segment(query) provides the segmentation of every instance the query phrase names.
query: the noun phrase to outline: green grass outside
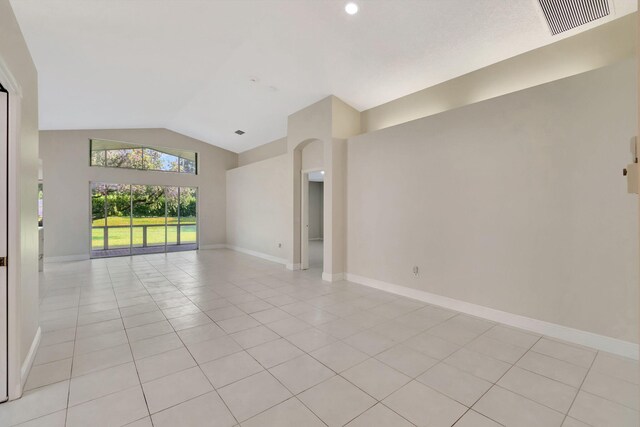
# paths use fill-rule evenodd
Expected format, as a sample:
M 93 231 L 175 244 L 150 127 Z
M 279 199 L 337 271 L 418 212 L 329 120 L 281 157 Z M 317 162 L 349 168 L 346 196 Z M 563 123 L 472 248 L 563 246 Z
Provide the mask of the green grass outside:
M 108 232 L 109 249 L 129 247 L 131 236 L 130 228 L 126 227 L 120 228 L 115 228 L 109 227 Z M 147 246 L 161 245 L 165 244 L 165 226 L 151 226 L 147 228 Z M 180 244 L 196 243 L 197 233 L 196 225 L 181 225 Z M 96 250 L 100 250 L 104 249 L 104 228 L 94 228 L 92 231 L 92 249 Z M 143 227 L 133 227 L 133 246 L 137 246 L 141 247 L 143 244 Z M 167 244 L 177 244 L 177 226 L 168 226 L 166 236 L 167 240 Z M 162 223 L 164 223 L 164 217 Z
M 165 217 L 146 217 L 144 218 L 134 218 L 133 221 L 134 225 L 154 225 L 156 224 L 161 225 L 165 223 Z M 107 218 L 108 226 L 128 226 L 130 223 L 130 217 L 125 217 L 113 216 Z M 196 217 L 182 217 L 180 221 L 184 224 L 196 224 Z M 104 218 L 93 220 L 93 226 L 104 226 L 105 224 Z M 167 217 L 167 224 L 178 224 L 178 218 L 176 217 Z

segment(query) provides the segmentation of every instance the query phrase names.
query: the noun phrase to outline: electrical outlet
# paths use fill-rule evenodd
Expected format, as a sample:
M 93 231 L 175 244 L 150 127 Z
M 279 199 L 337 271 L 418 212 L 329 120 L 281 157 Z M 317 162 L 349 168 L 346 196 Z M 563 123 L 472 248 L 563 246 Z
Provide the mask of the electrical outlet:
M 413 273 L 414 277 L 419 277 L 419 268 L 418 266 L 414 266 L 413 269 Z

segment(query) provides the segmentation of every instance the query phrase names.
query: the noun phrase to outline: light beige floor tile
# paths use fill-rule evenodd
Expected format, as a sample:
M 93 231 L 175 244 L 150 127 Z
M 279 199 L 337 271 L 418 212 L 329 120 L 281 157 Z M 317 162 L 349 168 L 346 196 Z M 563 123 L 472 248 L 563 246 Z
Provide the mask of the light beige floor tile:
M 596 354 L 595 350 L 577 346 L 543 337 L 531 348 L 535 352 L 556 358 L 585 368 L 589 368 L 594 360 Z
M 632 382 L 638 384 L 640 376 L 639 373 L 639 365 L 638 361 L 618 356 L 603 352 L 599 352 L 596 357 L 593 364 L 592 369 L 593 370 L 606 375 Z
M 170 319 L 169 318 L 169 323 L 171 324 L 175 331 L 179 331 L 191 328 L 202 325 L 213 324 L 213 321 L 205 314 L 201 312 L 196 313 Z
M 91 324 L 83 326 L 79 326 L 76 331 L 76 340 L 88 338 L 100 335 L 124 330 L 124 325 L 122 319 L 117 318 L 115 319 Z
M 202 364 L 242 350 L 242 349 L 234 340 L 227 336 L 223 336 L 212 340 L 200 342 L 187 346 L 190 352 L 198 364 Z
M 148 382 L 162 377 L 177 372 L 193 367 L 197 364 L 186 348 L 180 348 L 146 358 L 136 360 L 136 365 L 141 383 Z
M 629 407 L 638 411 L 640 398 L 639 387 L 637 384 L 602 374 L 592 369 L 588 374 L 581 389 L 590 393 Z
M 387 365 L 374 359 L 369 359 L 343 372 L 341 375 L 367 393 L 378 400 L 382 400 L 409 382 L 412 379 Z
M 527 348 L 518 347 L 514 345 L 481 335 L 466 346 L 469 349 L 491 357 L 511 364 L 515 363 L 527 352 Z
M 185 345 L 188 345 L 210 340 L 226 335 L 226 333 L 214 323 L 209 323 L 181 330 L 177 332 L 178 335 Z
M 260 326 L 260 322 L 259 322 L 249 315 L 243 314 L 242 316 L 238 316 L 228 319 L 217 321 L 217 323 L 227 334 L 231 334 L 259 326 Z
M 394 346 L 396 342 L 384 336 L 369 330 L 361 332 L 344 339 L 344 342 L 361 351 L 371 356 L 373 356 L 386 350 Z
M 306 352 L 310 352 L 325 346 L 336 341 L 337 339 L 326 333 L 315 328 L 311 328 L 286 337 L 286 339 L 301 349 Z
M 414 378 L 421 374 L 436 364 L 437 360 L 403 345 L 396 345 L 396 346 L 377 355 L 375 358 L 392 367 L 410 377 Z
M 587 424 L 573 418 L 569 417 L 567 417 L 562 425 L 562 427 L 592 427 Z
M 445 363 L 439 363 L 425 372 L 417 378 L 418 381 L 455 400 L 469 407 L 473 405 L 493 384 L 489 382 Z
M 309 354 L 334 371 L 339 373 L 369 358 L 366 354 L 342 342 L 338 341 L 313 351 Z
M 378 403 L 346 425 L 348 427 L 387 427 L 391 426 L 396 427 L 411 427 L 414 425 L 409 422 L 382 404 Z
M 262 371 L 263 367 L 245 351 L 241 351 L 201 365 L 200 366 L 215 388 L 219 388 Z
M 199 367 L 195 367 L 172 374 L 143 384 L 143 388 L 147 401 L 150 413 L 154 414 L 167 408 L 214 390 L 213 388 Z
M 260 364 L 266 368 L 270 368 L 284 362 L 304 354 L 302 351 L 284 339 L 278 339 L 280 340 L 271 341 L 249 349 L 246 351 L 257 360 Z
M 146 325 L 151 323 L 155 323 L 166 319 L 163 313 L 158 308 L 156 310 L 123 318 L 124 326 L 127 328 L 131 328 Z
M 526 331 L 502 325 L 497 325 L 485 333 L 484 336 L 520 347 L 530 349 L 540 338 L 540 336 Z
M 236 304 L 237 308 L 238 308 L 248 314 L 250 314 L 269 309 L 274 308 L 274 306 L 263 300 L 256 300 L 252 301 Z
M 140 384 L 135 366 L 133 362 L 129 362 L 124 364 L 109 368 L 78 377 L 74 377 L 71 381 L 69 395 L 69 406 L 74 406 L 81 403 L 101 397 L 105 395 L 131 388 Z
M 32 366 L 25 384 L 25 390 L 29 390 L 69 379 L 71 375 L 72 358 L 69 358 L 36 366 Z
M 25 392 L 20 399 L 4 403 L 0 405 L 0 425 L 5 426 L 10 426 L 21 423 L 48 415 L 66 408 L 68 395 L 69 381 L 65 381 L 53 384 Z
M 380 323 L 372 327 L 371 330 L 377 333 L 395 341 L 398 342 L 404 341 L 423 332 L 423 329 L 409 325 L 396 320 L 392 320 L 386 322 Z
M 132 388 L 112 394 L 69 408 L 67 415 L 67 427 L 83 427 L 90 426 L 94 427 L 107 426 L 116 426 L 125 425 L 148 415 L 148 411 L 140 385 Z
M 130 343 L 134 358 L 139 359 L 152 356 L 158 354 L 171 350 L 185 347 L 176 333 L 170 333 L 168 334 L 162 335 Z
M 437 360 L 441 360 L 449 356 L 460 349 L 460 346 L 449 341 L 444 340 L 441 338 L 434 335 L 431 335 L 425 332 L 410 338 L 403 343 L 406 346 L 420 352 Z
M 316 326 L 319 329 L 338 339 L 342 339 L 360 332 L 363 328 L 358 325 L 354 322 L 339 318 Z
M 68 342 L 72 342 L 75 340 L 76 330 L 75 326 L 70 328 L 62 329 L 54 331 L 46 332 L 43 331 L 40 345 L 44 347 L 44 346 L 48 346 Z
M 332 377 L 335 373 L 312 357 L 306 354 L 295 358 L 274 367 L 270 369 L 271 374 L 276 378 L 295 395 L 315 385 Z
M 640 419 L 637 411 L 632 409 L 580 390 L 569 412 L 569 416 L 595 427 L 635 427 L 639 425 Z
M 323 427 L 326 425 L 297 399 L 293 397 L 269 409 L 242 423 L 242 427 Z
M 464 414 L 467 408 L 459 403 L 416 381 L 412 381 L 385 399 L 383 403 L 397 413 L 417 426 L 428 426 L 432 425 L 441 426 L 446 426 L 451 425 Z
M 246 349 L 271 341 L 278 340 L 280 336 L 265 326 L 262 325 L 231 334 L 231 337 L 242 347 Z
M 567 385 L 515 366 L 501 378 L 497 384 L 502 387 L 544 405 L 563 413 L 567 413 L 577 393 L 577 389 Z
M 49 415 L 38 418 L 16 425 L 16 427 L 65 427 L 66 417 L 66 410 L 62 410 Z
M 449 323 L 450 321 L 445 322 L 437 325 L 427 331 L 431 335 L 437 336 L 445 340 L 456 344 L 462 346 L 467 344 L 482 334 L 482 332 L 480 332 L 466 328 L 456 324 Z
M 529 351 L 518 361 L 516 365 L 522 368 L 561 382 L 576 388 L 580 386 L 587 373 L 587 369 L 544 355 L 531 351 Z
M 304 330 L 311 328 L 312 326 L 301 320 L 294 317 L 290 317 L 266 324 L 267 327 L 283 337 L 286 337 Z
M 119 331 L 103 334 L 82 339 L 77 339 L 75 343 L 74 354 L 79 355 L 101 350 L 128 343 L 127 335 L 124 330 L 119 330 Z
M 265 324 L 290 317 L 290 315 L 284 311 L 278 308 L 273 308 L 261 311 L 252 313 L 251 316 L 261 323 Z
M 340 376 L 336 376 L 298 395 L 298 398 L 315 414 L 330 427 L 335 426 L 342 426 L 355 418 L 373 406 L 376 402 L 373 398 L 362 391 L 350 383 Z
M 501 425 L 494 421 L 470 409 L 467 413 L 465 413 L 455 425 L 455 427 L 500 427 Z
M 449 365 L 454 366 L 464 371 L 491 382 L 497 381 L 512 365 L 464 348 L 450 356 L 443 361 Z
M 154 427 L 203 426 L 230 427 L 236 425 L 236 421 L 220 398 L 216 392 L 210 392 L 152 415 L 153 423 Z
M 125 344 L 119 346 L 81 355 L 76 355 L 73 360 L 72 377 L 76 377 L 82 375 L 122 364 L 133 360 L 129 344 Z
M 171 325 L 168 321 L 164 320 L 159 322 L 147 324 L 148 325 L 139 326 L 127 329 L 127 334 L 130 342 L 134 342 L 170 333 L 174 331 Z
M 498 386 L 493 386 L 473 407 L 474 410 L 506 426 L 538 427 L 542 426 L 551 427 L 561 426 L 564 419 L 564 415 L 547 407 L 502 388 Z
M 283 386 L 267 371 L 264 371 L 246 378 L 226 386 L 218 390 L 222 398 L 237 419 L 242 422 L 278 404 L 291 397 L 291 393 Z
M 65 342 L 48 346 L 39 346 L 36 356 L 34 360 L 34 366 L 57 361 L 68 358 L 73 356 L 74 341 L 68 341 L 70 342 Z

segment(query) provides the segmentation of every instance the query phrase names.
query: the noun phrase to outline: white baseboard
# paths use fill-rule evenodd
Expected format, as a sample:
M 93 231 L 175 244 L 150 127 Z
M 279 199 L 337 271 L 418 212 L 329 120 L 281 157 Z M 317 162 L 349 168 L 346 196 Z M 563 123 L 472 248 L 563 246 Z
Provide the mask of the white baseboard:
M 80 254 L 82 255 L 77 255 L 59 256 L 53 257 L 45 256 L 44 258 L 44 262 L 47 263 L 52 263 L 67 262 L 76 261 L 89 260 L 90 256 L 87 254 Z
M 403 296 L 446 308 L 504 324 L 573 343 L 593 348 L 637 360 L 639 356 L 639 346 L 634 343 L 573 328 L 523 316 L 498 310 L 483 306 L 419 290 L 364 277 L 349 273 L 345 273 L 345 278 L 349 281 Z
M 37 351 L 40 343 L 41 337 L 41 329 L 42 328 L 38 327 L 28 353 L 21 367 L 21 384 L 23 390 L 32 366 L 34 362 Z
M 299 263 L 294 264 L 288 263 L 287 262 L 286 267 L 287 269 L 293 271 L 297 270 L 301 270 L 302 269 L 302 265 Z
M 287 265 L 287 260 L 282 258 L 277 257 L 260 252 L 231 245 L 225 245 L 226 248 L 253 256 L 284 265 Z
M 211 244 L 207 245 L 200 245 L 198 249 L 201 250 L 221 249 L 227 248 L 227 245 L 225 244 Z
M 343 273 L 334 273 L 334 274 L 322 272 L 322 280 L 330 282 L 335 282 L 344 280 L 345 274 Z

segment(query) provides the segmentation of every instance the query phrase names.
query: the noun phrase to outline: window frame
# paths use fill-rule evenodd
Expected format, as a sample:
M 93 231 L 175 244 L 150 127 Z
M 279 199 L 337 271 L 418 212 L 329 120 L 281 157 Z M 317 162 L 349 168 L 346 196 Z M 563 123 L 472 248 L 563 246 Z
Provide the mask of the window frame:
M 152 146 L 119 141 L 94 138 L 89 138 L 89 167 L 98 167 L 114 169 L 123 169 L 132 170 L 182 174 L 187 175 L 199 175 L 199 153 L 195 151 L 191 152 L 194 156 L 193 160 L 165 151 L 163 151 L 163 147 Z M 141 167 L 121 166 L 112 166 L 108 165 L 108 151 L 129 150 L 135 151 L 137 149 L 142 150 L 141 161 Z M 177 170 L 169 170 L 150 168 L 146 167 L 145 159 L 147 150 L 153 151 L 162 155 L 172 156 L 177 159 Z M 124 144 L 128 146 L 120 149 L 93 149 L 94 141 L 116 142 L 120 144 Z M 193 172 L 183 171 L 183 162 L 189 162 L 194 164 Z M 101 153 L 101 164 L 94 164 L 94 153 Z M 173 150 L 169 148 L 165 150 Z

